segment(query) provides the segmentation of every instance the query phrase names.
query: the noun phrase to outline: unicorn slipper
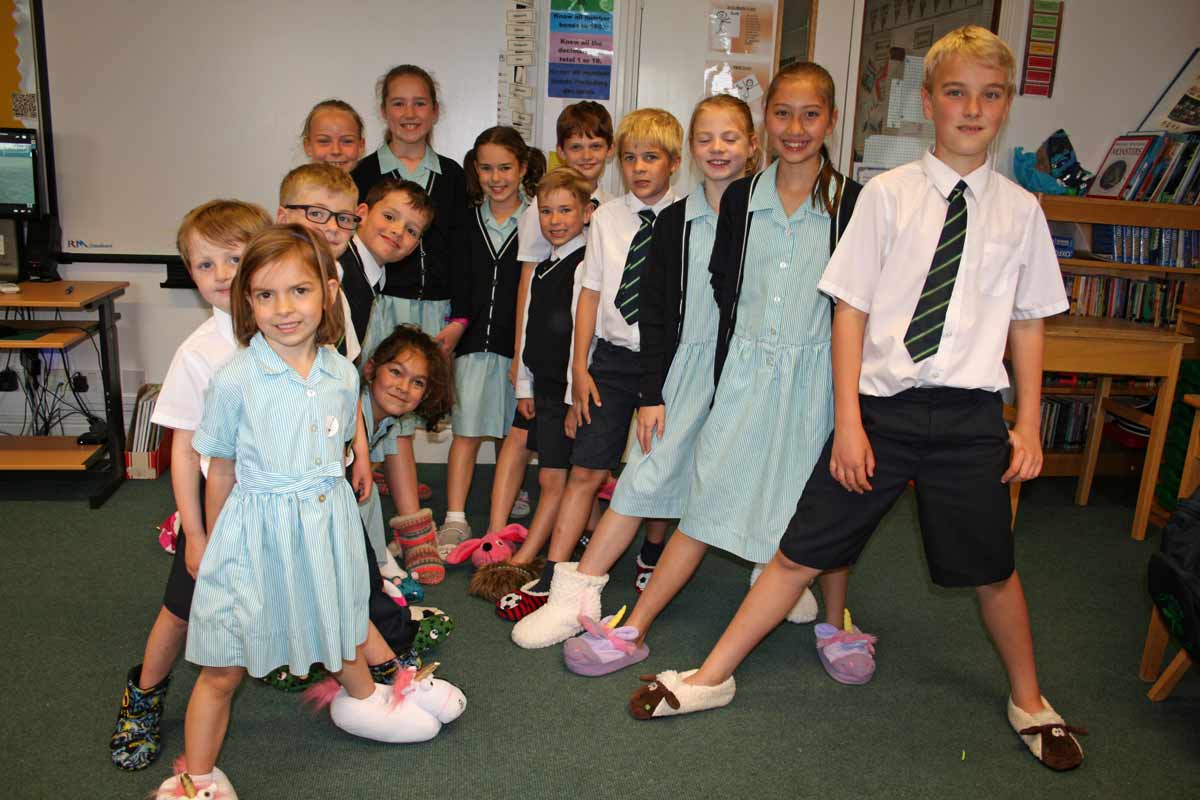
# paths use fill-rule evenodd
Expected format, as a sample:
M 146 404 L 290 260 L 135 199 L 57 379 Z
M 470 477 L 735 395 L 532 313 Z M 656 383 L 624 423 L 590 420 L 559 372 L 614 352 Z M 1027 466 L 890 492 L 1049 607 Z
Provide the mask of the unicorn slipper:
M 186 772 L 179 772 L 162 783 L 153 796 L 156 800 L 175 800 L 175 798 L 196 798 L 200 800 L 237 800 L 237 795 L 227 777 L 220 769 L 214 766 L 211 773 L 206 779 L 194 778 Z
M 648 720 L 653 718 L 691 713 L 726 706 L 732 701 L 736 688 L 735 682 L 732 676 L 716 686 L 703 686 L 687 684 L 683 681 L 697 671 L 691 670 L 680 672 L 669 670 L 655 675 L 643 675 L 640 679 L 648 683 L 631 695 L 628 706 L 631 715 L 637 720 Z
M 355 699 L 332 680 L 311 689 L 305 696 L 306 703 L 318 709 L 328 705 L 334 725 L 350 734 L 372 740 L 390 743 L 407 743 L 427 741 L 437 736 L 443 725 L 456 719 L 465 711 L 466 699 L 462 692 L 447 681 L 431 677 L 438 666 L 436 662 L 419 669 L 403 669 L 392 686 L 376 684 L 373 692 L 365 698 Z
M 877 639 L 874 635 L 862 633 L 856 625 L 851 630 L 839 629 L 829 623 L 819 623 L 814 628 L 819 658 L 826 671 L 834 680 L 847 685 L 860 685 L 870 682 L 875 671 L 875 646 Z
M 615 627 L 620 615 L 607 617 L 599 622 L 580 614 L 578 618 L 586 633 L 564 641 L 563 654 L 566 667 L 573 673 L 591 677 L 606 675 L 642 661 L 648 657 L 650 651 L 646 645 L 635 645 L 640 632 L 632 626 Z

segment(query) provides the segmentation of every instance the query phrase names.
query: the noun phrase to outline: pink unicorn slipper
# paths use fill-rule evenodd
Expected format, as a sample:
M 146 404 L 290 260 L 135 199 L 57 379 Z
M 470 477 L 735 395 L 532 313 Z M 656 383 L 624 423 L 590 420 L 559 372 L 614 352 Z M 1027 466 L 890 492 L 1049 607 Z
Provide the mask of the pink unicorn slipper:
M 847 624 L 841 629 L 827 623 L 819 623 L 814 628 L 819 658 L 826 671 L 834 680 L 847 685 L 860 685 L 868 683 L 872 678 L 875 671 L 875 645 L 878 639 L 874 635 L 864 634 L 857 626 L 851 625 L 848 611 L 846 617 Z
M 161 547 L 169 554 L 174 554 L 181 526 L 178 509 L 176 510 L 163 521 L 157 529 L 158 533 L 158 541 Z
M 639 678 L 648 684 L 640 688 L 631 695 L 628 707 L 631 715 L 638 720 L 649 720 L 654 718 L 691 713 L 725 706 L 731 702 L 737 688 L 732 676 L 716 686 L 701 686 L 688 684 L 683 681 L 697 671 L 691 670 L 680 672 L 670 670 L 654 675 L 644 675 Z
M 352 698 L 333 678 L 306 691 L 304 699 L 314 709 L 329 707 L 332 720 L 337 727 L 355 736 L 387 743 L 411 743 L 427 741 L 437 736 L 443 725 L 457 719 L 466 709 L 466 700 L 462 691 L 445 680 L 433 678 L 433 674 L 439 664 L 435 661 L 419 670 L 409 667 L 399 671 L 392 686 L 376 684 L 373 694 L 363 699 Z
M 624 607 L 615 615 L 607 617 L 599 622 L 580 614 L 578 620 L 586 632 L 564 642 L 563 652 L 565 665 L 570 671 L 580 675 L 596 677 L 612 673 L 645 660 L 649 654 L 649 648 L 644 644 L 637 646 L 638 630 L 630 626 L 616 627 L 626 611 Z
M 183 757 L 176 760 L 176 773 L 161 784 L 153 796 L 157 800 L 174 800 L 178 798 L 196 798 L 200 800 L 237 800 L 237 795 L 227 777 L 220 769 L 214 766 L 210 775 L 194 778 L 182 769 Z

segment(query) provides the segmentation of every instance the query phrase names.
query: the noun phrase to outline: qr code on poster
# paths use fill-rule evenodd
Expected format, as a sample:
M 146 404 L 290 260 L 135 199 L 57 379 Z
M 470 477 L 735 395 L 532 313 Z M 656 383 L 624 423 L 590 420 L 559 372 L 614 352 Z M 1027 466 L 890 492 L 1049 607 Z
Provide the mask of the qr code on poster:
M 12 93 L 12 116 L 19 118 L 37 118 L 37 106 L 36 95 L 32 93 Z

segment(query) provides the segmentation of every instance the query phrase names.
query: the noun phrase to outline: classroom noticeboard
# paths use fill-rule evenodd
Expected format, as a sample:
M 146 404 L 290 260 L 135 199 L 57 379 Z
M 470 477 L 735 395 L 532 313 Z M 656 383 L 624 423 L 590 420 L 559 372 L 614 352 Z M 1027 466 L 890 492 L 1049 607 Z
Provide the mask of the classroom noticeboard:
M 610 99 L 612 81 L 613 37 L 614 16 L 612 0 L 551 0 L 547 92 L 547 97 L 598 100 Z

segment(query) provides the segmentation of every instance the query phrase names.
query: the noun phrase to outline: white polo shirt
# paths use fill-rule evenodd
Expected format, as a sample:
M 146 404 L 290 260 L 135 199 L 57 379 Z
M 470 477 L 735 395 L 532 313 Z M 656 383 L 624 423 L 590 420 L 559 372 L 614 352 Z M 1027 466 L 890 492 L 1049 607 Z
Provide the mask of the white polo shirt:
M 195 431 L 199 427 L 204 411 L 204 394 L 214 374 L 230 360 L 238 348 L 231 317 L 228 313 L 214 307 L 210 318 L 195 329 L 177 349 L 168 368 L 151 419 L 152 423 L 177 430 Z M 209 458 L 201 457 L 201 472 L 207 477 Z
M 551 257 L 551 245 L 541 232 L 537 199 L 534 197 L 529 199 L 529 204 L 521 214 L 518 223 L 518 262 L 538 264 Z M 601 205 L 613 199 L 612 195 L 602 189 L 598 188 L 590 195 L 597 205 Z
M 1002 362 L 1011 321 L 1047 317 L 1068 310 L 1068 301 L 1046 219 L 1034 195 L 993 170 L 990 161 L 964 177 L 928 152 L 921 159 L 877 176 L 864 187 L 848 225 L 817 287 L 823 292 L 868 314 L 858 391 L 864 395 L 891 396 L 913 387 L 951 387 L 997 391 L 1010 385 Z M 945 221 L 948 196 L 959 180 L 965 181 L 968 222 L 962 257 L 937 353 L 915 365 L 903 343 Z

